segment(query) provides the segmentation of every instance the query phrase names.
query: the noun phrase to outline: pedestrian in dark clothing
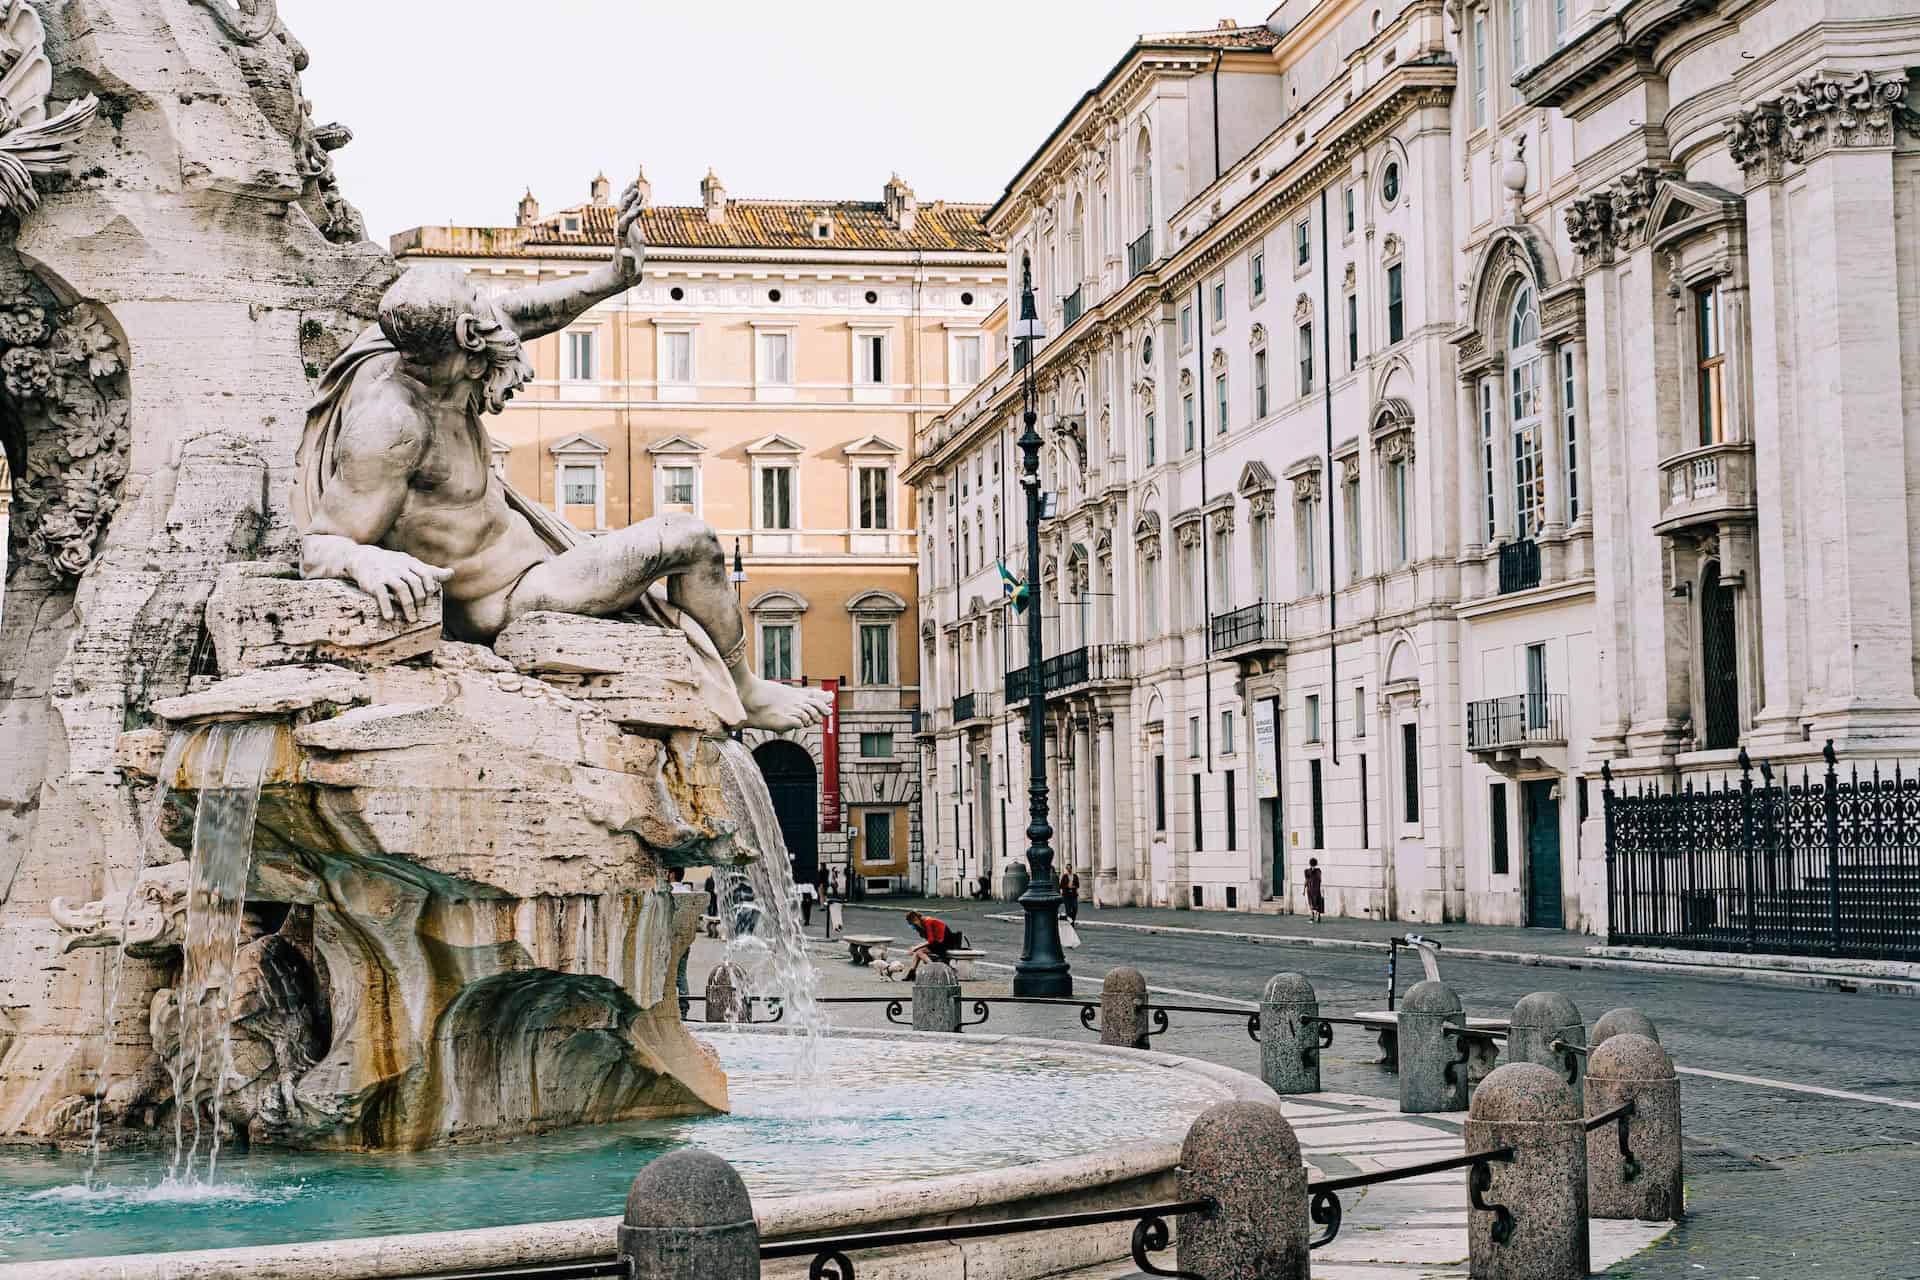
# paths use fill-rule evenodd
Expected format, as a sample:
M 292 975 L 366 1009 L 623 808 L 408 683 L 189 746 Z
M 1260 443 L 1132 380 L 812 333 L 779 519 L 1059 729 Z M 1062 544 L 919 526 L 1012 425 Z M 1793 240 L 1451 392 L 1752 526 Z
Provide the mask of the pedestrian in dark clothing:
M 1077 916 L 1080 898 L 1080 881 L 1076 873 L 1070 868 L 1064 868 L 1058 879 L 1058 889 L 1063 901 L 1063 908 L 1066 919 L 1071 923 L 1077 924 Z
M 679 957 L 676 967 L 676 988 L 681 1016 L 685 1018 L 689 1010 L 689 984 L 687 971 L 691 945 Z M 694 891 L 693 886 L 685 882 L 685 868 L 672 866 L 669 870 L 670 891 L 674 895 L 691 895 Z
M 753 887 L 745 875 L 737 875 L 733 880 L 730 891 L 730 898 L 733 914 L 735 937 L 751 936 L 756 933 L 760 912 Z
M 1306 894 L 1312 923 L 1317 923 L 1325 911 L 1323 891 L 1322 871 L 1317 862 L 1317 858 L 1311 858 L 1304 877 Z

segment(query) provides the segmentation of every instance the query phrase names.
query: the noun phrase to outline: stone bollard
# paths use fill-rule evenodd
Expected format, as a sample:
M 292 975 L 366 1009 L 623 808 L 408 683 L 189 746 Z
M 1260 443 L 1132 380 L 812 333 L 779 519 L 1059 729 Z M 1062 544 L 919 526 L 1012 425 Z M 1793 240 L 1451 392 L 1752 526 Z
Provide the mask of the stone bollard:
M 1219 1206 L 1212 1219 L 1186 1218 L 1179 1223 L 1177 1270 L 1215 1280 L 1306 1280 L 1309 1275 L 1307 1176 L 1293 1129 L 1277 1107 L 1257 1102 L 1239 1101 L 1216 1104 L 1201 1115 L 1187 1131 L 1179 1164 L 1179 1199 L 1212 1198 Z
M 1490 1176 L 1476 1191 L 1472 1168 L 1468 1170 L 1470 1269 L 1472 1280 L 1572 1280 L 1589 1275 L 1586 1142 L 1582 1118 L 1564 1076 L 1534 1062 L 1512 1062 L 1494 1069 L 1476 1092 L 1464 1134 L 1468 1153 L 1512 1148 L 1511 1161 L 1489 1163 Z M 1494 1207 L 1505 1208 L 1505 1219 Z
M 1641 1035 L 1659 1044 L 1659 1037 L 1653 1021 L 1639 1010 L 1629 1007 L 1623 1007 L 1605 1012 L 1593 1025 L 1588 1041 L 1590 1053 L 1613 1035 L 1628 1032 Z
M 1280 1094 L 1314 1093 L 1321 1089 L 1318 1001 L 1310 981 L 1300 974 L 1282 973 L 1271 977 L 1263 991 L 1260 1008 L 1261 1077 L 1268 1086 Z
M 1556 1040 L 1582 1047 L 1586 1046 L 1586 1029 L 1577 1008 L 1563 993 L 1548 991 L 1528 994 L 1517 1003 L 1511 1016 L 1507 1045 L 1508 1062 L 1531 1062 L 1555 1071 L 1571 1085 L 1576 1104 L 1581 1101 L 1584 1055 L 1570 1050 L 1557 1050 L 1552 1047 Z
M 949 965 L 939 962 L 923 962 L 915 975 L 912 999 L 914 1031 L 957 1033 L 960 1029 L 960 990 L 957 978 Z
M 1428 979 L 1414 986 L 1401 1001 L 1398 1015 L 1400 1111 L 1411 1114 L 1465 1110 L 1468 1097 L 1466 1047 L 1459 1037 L 1446 1034 L 1446 1026 L 1465 1027 L 1460 997 L 1442 982 Z
M 1101 1001 L 1101 1044 L 1146 1049 L 1149 1045 L 1145 1004 L 1148 997 L 1146 981 L 1138 970 L 1128 965 L 1110 970 L 1103 983 Z
M 758 1232 L 748 1191 L 736 1171 L 722 1157 L 694 1148 L 683 1148 L 662 1156 L 645 1166 L 633 1181 L 618 1234 L 619 1255 L 632 1280 L 757 1280 L 761 1276 Z
M 712 969 L 707 980 L 705 991 L 705 1004 L 706 1020 L 710 1022 L 743 1023 L 751 1020 L 751 1006 L 744 992 L 739 991 L 736 985 L 737 974 L 731 966 L 724 963 Z
M 1623 1154 L 1617 1122 L 1601 1126 L 1587 1134 L 1587 1168 L 1589 1212 L 1593 1218 L 1677 1221 L 1683 1215 L 1682 1138 L 1679 1080 L 1670 1059 L 1660 1045 L 1644 1035 L 1619 1030 L 1591 1054 L 1587 1066 L 1586 1111 L 1589 1120 L 1630 1101 L 1635 1109 L 1627 1119 L 1627 1154 Z

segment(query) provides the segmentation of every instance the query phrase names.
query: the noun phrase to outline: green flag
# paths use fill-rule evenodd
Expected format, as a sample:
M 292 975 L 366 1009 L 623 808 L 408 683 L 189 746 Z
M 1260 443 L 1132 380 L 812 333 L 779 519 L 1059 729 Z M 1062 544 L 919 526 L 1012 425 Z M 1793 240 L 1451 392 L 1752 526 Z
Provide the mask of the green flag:
M 1026 583 L 1012 574 L 1003 561 L 997 561 L 997 565 L 1003 584 L 1003 590 L 1014 606 L 1017 612 L 1024 612 L 1028 605 L 1029 593 Z

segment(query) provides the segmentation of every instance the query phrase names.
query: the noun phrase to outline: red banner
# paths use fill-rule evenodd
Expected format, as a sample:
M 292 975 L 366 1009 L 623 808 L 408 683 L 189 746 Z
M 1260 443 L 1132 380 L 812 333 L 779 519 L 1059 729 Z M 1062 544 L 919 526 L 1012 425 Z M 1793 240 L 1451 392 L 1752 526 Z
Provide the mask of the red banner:
M 829 695 L 830 701 L 823 729 L 821 785 L 820 830 L 824 832 L 838 832 L 841 827 L 841 798 L 839 782 L 838 707 L 839 680 L 835 679 L 823 679 L 820 686 Z

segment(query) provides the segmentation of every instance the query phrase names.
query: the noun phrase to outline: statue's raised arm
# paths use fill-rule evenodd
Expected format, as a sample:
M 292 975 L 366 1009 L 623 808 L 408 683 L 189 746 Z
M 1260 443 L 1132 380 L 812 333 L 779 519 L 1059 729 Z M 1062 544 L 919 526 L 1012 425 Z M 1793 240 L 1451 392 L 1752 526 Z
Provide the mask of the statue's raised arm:
M 624 290 L 639 280 L 645 256 L 645 241 L 639 219 L 644 204 L 637 184 L 624 192 L 616 215 L 615 248 L 611 261 L 582 277 L 565 277 L 505 293 L 494 299 L 504 316 L 525 342 L 560 330 L 597 303 Z

